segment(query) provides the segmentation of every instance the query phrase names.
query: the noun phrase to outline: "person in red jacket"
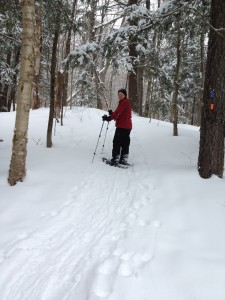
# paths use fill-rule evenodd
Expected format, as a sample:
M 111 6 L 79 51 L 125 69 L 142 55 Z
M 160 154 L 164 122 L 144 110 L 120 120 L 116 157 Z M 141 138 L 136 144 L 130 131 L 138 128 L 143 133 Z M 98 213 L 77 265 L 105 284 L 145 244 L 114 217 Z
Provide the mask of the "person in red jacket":
M 107 121 L 116 120 L 116 129 L 113 141 L 112 157 L 111 162 L 112 165 L 117 165 L 118 163 L 126 165 L 128 160 L 130 141 L 130 134 L 132 127 L 132 112 L 130 104 L 127 95 L 126 89 L 119 89 L 118 92 L 119 104 L 115 111 L 109 110 L 109 116 L 105 115 L 102 117 L 103 121 Z

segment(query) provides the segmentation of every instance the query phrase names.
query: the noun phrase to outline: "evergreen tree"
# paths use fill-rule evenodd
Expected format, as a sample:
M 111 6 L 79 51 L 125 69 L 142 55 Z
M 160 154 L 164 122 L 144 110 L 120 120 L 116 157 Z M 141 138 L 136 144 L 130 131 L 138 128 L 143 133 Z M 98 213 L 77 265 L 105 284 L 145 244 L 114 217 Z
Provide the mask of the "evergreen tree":
M 14 1 L 10 1 L 2 0 L 0 7 L 0 111 L 10 111 L 11 107 L 11 103 L 15 103 L 15 93 L 13 92 L 17 83 L 18 66 L 20 54 L 21 25 L 21 11 L 20 6 L 18 0 Z

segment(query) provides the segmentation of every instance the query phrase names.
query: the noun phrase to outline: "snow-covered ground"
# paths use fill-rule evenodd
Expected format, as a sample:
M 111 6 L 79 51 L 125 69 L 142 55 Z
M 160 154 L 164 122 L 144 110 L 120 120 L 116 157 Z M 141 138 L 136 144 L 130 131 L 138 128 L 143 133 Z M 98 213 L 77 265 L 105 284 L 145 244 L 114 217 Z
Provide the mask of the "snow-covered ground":
M 103 153 L 101 153 L 106 128 L 105 124 L 94 161 L 92 159 L 102 123 L 101 118 L 104 112 L 99 110 L 78 108 L 65 112 L 64 127 L 57 124 L 53 138 L 53 148 L 46 148 L 46 137 L 48 117 L 48 109 L 31 110 L 30 117 L 27 168 L 27 175 L 24 182 L 11 187 L 7 184 L 7 179 L 12 147 L 12 137 L 16 113 L 0 113 L 0 137 L 5 141 L 0 143 L 0 300 L 225 300 L 225 180 L 216 177 L 206 180 L 200 178 L 196 169 L 199 143 L 199 128 L 179 124 L 179 137 L 173 137 L 171 124 L 134 116 L 131 136 L 130 159 L 131 167 L 125 170 L 105 165 L 101 160 L 102 156 L 110 157 L 115 127 L 113 121 L 110 124 Z

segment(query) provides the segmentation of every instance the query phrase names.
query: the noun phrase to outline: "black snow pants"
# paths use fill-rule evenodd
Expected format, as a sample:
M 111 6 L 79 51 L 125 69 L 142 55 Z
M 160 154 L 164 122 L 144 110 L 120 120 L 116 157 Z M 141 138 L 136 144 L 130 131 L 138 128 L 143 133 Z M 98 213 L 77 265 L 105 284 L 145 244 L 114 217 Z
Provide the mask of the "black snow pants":
M 129 153 L 130 139 L 130 135 L 131 129 L 120 128 L 116 128 L 116 129 L 113 141 L 113 146 L 112 155 L 113 159 L 116 159 L 121 158 L 119 159 L 127 158 Z

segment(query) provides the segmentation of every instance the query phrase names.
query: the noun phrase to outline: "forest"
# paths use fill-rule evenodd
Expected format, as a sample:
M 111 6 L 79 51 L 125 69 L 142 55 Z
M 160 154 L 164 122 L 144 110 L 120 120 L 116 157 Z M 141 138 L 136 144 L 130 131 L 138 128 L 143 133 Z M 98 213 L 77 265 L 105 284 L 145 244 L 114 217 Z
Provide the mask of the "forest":
M 52 148 L 53 119 L 63 125 L 63 110 L 67 107 L 89 107 L 107 110 L 114 108 L 118 85 L 128 90 L 128 97 L 131 103 L 133 113 L 147 118 L 171 122 L 173 126 L 173 136 L 179 136 L 179 124 L 188 124 L 200 127 L 200 139 L 197 169 L 201 178 L 209 178 L 213 175 L 223 178 L 224 158 L 224 140 L 225 54 L 225 4 L 223 0 L 144 0 L 91 0 L 87 1 L 75 0 L 1 0 L 0 15 L 0 114 L 16 110 L 16 116 L 8 183 L 13 186 L 24 178 L 26 173 L 27 135 L 29 120 L 29 111 L 45 107 L 49 108 L 49 118 L 46 130 L 46 146 Z

